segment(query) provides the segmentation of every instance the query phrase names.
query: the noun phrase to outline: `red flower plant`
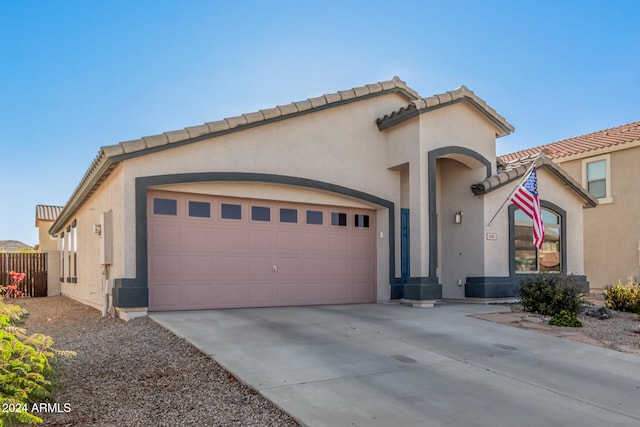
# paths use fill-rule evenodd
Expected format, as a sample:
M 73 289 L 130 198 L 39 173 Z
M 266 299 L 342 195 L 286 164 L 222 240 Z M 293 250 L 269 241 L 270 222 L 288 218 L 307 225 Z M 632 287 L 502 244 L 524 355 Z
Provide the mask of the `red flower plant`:
M 23 292 L 18 289 L 18 284 L 23 281 L 26 275 L 20 272 L 11 271 L 9 274 L 12 280 L 12 284 L 7 286 L 7 290 L 6 297 L 18 297 L 23 296 Z

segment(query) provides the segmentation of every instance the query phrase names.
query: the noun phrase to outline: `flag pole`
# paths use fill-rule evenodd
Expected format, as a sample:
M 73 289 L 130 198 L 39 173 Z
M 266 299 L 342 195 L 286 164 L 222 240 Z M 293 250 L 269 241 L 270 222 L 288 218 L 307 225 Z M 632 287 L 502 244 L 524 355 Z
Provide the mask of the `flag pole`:
M 533 169 L 536 165 L 537 159 L 532 162 L 532 163 L 521 179 L 519 181 L 514 189 L 501 205 L 488 223 L 486 227 L 490 226 L 499 213 L 521 185 L 528 177 Z

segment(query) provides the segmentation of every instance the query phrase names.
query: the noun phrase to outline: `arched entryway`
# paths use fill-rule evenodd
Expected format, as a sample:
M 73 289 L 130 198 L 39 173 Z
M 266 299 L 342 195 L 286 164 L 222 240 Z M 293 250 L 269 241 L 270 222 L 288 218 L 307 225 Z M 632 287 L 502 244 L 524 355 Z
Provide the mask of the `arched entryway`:
M 442 287 L 442 298 L 460 299 L 465 297 L 465 277 L 484 274 L 484 200 L 473 195 L 471 185 L 491 176 L 492 170 L 491 163 L 481 154 L 463 147 L 449 146 L 429 151 L 429 210 L 430 250 L 429 256 L 430 276 L 434 276 Z

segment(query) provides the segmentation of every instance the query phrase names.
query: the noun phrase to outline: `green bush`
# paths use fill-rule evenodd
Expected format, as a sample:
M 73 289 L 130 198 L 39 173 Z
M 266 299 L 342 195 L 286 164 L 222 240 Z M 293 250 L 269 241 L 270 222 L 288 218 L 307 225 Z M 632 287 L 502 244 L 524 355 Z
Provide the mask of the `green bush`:
M 541 274 L 524 279 L 521 283 L 521 289 L 520 293 L 522 306 L 525 311 L 554 316 L 562 311 L 566 311 L 575 315 L 581 312 L 583 304 L 580 292 L 576 283 L 571 277 L 554 274 Z
M 65 351 L 60 351 L 53 349 L 53 339 L 40 333 L 26 336 L 26 331 L 16 326 L 28 312 L 17 306 L 6 305 L 0 301 L 0 407 L 8 409 L 0 412 L 0 427 L 13 425 L 14 422 L 25 424 L 40 424 L 43 420 L 29 412 L 33 404 L 39 402 L 47 402 L 52 401 L 53 381 L 57 373 L 51 364 L 56 355 L 71 356 L 76 353 Z
M 640 314 L 640 284 L 630 282 L 625 285 L 623 285 L 619 279 L 618 284 L 605 287 L 605 303 L 608 308 L 620 311 L 632 312 Z
M 561 326 L 566 327 L 582 327 L 582 323 L 578 319 L 575 313 L 570 312 L 566 310 L 562 310 L 553 316 L 549 321 L 549 325 Z

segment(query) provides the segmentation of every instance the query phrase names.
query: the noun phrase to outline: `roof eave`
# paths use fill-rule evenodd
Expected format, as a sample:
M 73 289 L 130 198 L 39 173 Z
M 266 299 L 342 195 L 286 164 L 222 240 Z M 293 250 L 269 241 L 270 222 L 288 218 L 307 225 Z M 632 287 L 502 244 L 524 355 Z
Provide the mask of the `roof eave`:
M 462 102 L 466 102 L 473 107 L 492 123 L 496 129 L 496 137 L 502 137 L 514 132 L 515 128 L 487 104 L 464 86 L 458 89 L 430 97 L 413 101 L 410 105 L 376 120 L 380 131 L 388 129 L 421 114 Z
M 85 201 L 92 195 L 99 186 L 108 176 L 117 163 L 113 161 L 101 151 L 94 161 L 85 177 L 78 186 L 65 206 L 51 226 L 49 232 L 50 235 L 54 236 L 64 228 L 64 226 Z
M 578 183 L 552 161 L 548 157 L 540 156 L 534 160 L 537 168 L 544 168 L 548 170 L 582 198 L 585 202 L 584 208 L 590 208 L 598 206 L 598 201 L 590 194 Z M 493 177 L 491 177 L 477 184 L 472 185 L 471 188 L 474 195 L 484 195 L 494 191 L 519 179 L 525 174 L 522 171 L 523 166 L 519 166 L 520 172 L 511 177 L 502 181 L 497 185 L 490 185 L 488 188 L 483 184 Z M 524 168 L 526 172 L 529 168 Z

